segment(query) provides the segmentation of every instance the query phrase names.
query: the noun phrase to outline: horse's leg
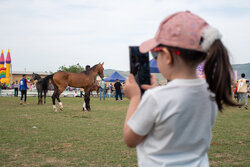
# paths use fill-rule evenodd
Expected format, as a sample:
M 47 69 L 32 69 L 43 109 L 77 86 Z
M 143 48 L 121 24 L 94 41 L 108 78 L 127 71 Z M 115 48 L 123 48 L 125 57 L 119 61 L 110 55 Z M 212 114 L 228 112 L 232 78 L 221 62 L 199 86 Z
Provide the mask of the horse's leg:
M 86 90 L 85 96 L 84 99 L 86 104 L 86 108 L 89 112 L 91 110 L 90 105 L 90 92 L 87 88 Z
M 39 104 L 42 104 L 42 92 L 43 91 L 39 90 Z
M 46 90 L 44 90 L 44 104 L 46 104 Z
M 57 112 L 58 112 L 56 106 L 55 102 L 57 89 L 54 89 L 54 90 L 53 94 L 51 98 L 52 98 L 53 106 L 54 111 Z
M 39 98 L 40 96 L 39 89 L 37 89 L 38 97 L 38 105 L 40 101 Z
M 56 98 L 59 103 L 59 107 L 62 112 L 63 110 L 63 105 L 59 97 L 60 97 L 60 95 L 64 90 L 65 89 L 60 89 L 62 90 L 58 90 L 56 93 L 56 97 L 55 95 Z
M 85 99 L 85 98 L 84 96 L 83 105 L 83 111 L 87 111 Z
M 43 99 L 44 105 L 46 102 L 46 90 L 43 90 L 43 96 L 44 94 Z
M 83 107 L 83 111 L 87 111 L 86 104 L 86 99 L 85 101 L 86 97 L 86 89 L 84 89 L 84 94 Z
M 43 90 L 41 88 L 41 99 L 40 97 L 41 101 L 41 104 L 43 104 Z

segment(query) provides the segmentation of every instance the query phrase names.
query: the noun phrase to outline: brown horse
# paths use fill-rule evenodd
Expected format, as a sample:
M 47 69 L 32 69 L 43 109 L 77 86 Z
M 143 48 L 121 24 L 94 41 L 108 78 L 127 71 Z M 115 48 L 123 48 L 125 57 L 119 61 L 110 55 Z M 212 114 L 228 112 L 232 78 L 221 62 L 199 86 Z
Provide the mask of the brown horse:
M 84 71 L 79 73 L 65 72 L 66 71 L 58 72 L 54 73 L 53 77 L 52 78 L 52 82 L 54 86 L 54 92 L 52 96 L 53 106 L 54 111 L 57 112 L 56 106 L 55 103 L 55 98 L 59 102 L 59 106 L 60 110 L 63 110 L 63 105 L 59 97 L 61 93 L 65 90 L 67 86 L 78 88 L 84 88 L 85 93 L 84 97 L 83 110 L 87 110 L 90 111 L 90 99 L 89 95 L 90 89 L 94 84 L 96 79 L 97 74 L 98 75 L 102 78 L 104 77 L 103 70 L 104 70 L 103 65 L 105 63 L 99 63 L 91 68 L 87 71 Z

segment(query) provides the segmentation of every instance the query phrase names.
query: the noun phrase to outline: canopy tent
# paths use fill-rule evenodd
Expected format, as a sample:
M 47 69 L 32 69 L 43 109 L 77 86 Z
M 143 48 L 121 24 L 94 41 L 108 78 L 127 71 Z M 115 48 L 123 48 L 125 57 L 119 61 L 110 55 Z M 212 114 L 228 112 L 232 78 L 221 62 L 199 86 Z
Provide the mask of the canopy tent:
M 159 71 L 157 65 L 157 61 L 155 59 L 151 59 L 153 60 L 150 60 L 150 72 L 153 73 L 159 73 Z
M 120 82 L 123 82 L 127 79 L 125 78 L 118 73 L 119 72 L 114 72 L 111 76 L 104 79 L 105 82 L 115 82 L 117 78 L 118 79 L 119 79 Z

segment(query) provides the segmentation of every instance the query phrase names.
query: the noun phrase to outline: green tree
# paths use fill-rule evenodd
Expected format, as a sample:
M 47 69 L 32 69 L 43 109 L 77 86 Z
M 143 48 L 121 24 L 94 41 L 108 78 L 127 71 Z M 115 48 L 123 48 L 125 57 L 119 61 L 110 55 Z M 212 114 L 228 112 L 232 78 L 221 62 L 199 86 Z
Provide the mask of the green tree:
M 78 63 L 76 65 L 72 65 L 68 67 L 66 67 L 65 65 L 58 67 L 60 68 L 56 71 L 64 71 L 78 73 L 84 71 L 84 67 L 82 66 Z

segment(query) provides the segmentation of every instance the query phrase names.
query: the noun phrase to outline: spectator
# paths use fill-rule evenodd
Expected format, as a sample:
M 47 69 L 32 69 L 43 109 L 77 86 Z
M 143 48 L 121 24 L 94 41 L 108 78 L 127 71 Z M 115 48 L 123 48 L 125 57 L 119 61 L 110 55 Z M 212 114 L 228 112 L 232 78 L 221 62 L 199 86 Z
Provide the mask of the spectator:
M 9 85 L 9 89 L 14 89 L 14 86 L 15 82 L 13 82 L 13 83 Z
M 99 97 L 100 101 L 103 95 L 103 100 L 105 100 L 105 95 L 106 97 L 105 90 L 106 84 L 104 80 L 102 79 L 99 83 L 99 88 L 100 88 L 99 93 Z
M 109 92 L 108 94 L 109 88 L 108 84 L 105 84 L 105 94 L 108 99 L 109 97 Z
M 110 83 L 110 97 L 113 98 L 114 96 L 114 87 L 112 83 Z
M 18 97 L 18 89 L 19 85 L 17 79 L 14 85 L 14 96 L 17 97 Z
M 77 91 L 77 89 L 75 89 L 74 97 L 79 97 Z
M 118 99 L 118 95 L 120 98 L 121 101 L 122 99 L 122 95 L 121 91 L 122 87 L 121 82 L 120 84 L 119 79 L 116 79 L 116 83 L 114 85 L 116 92 L 116 102 Z
M 7 86 L 5 81 L 2 85 L 2 89 L 7 89 Z
M 2 83 L 0 81 L 0 96 L 2 96 Z
M 248 82 L 249 82 L 246 78 L 245 80 L 245 75 L 243 72 L 241 75 L 242 78 L 239 80 L 238 81 L 238 90 L 237 90 L 239 98 L 239 103 L 241 104 L 244 98 L 245 100 L 245 101 L 244 105 L 245 109 L 248 109 L 247 102 L 248 104 L 247 90 L 248 92 Z M 241 108 L 241 107 L 242 106 L 238 107 Z
M 36 86 L 35 83 L 32 83 L 30 87 L 30 90 L 36 90 Z
M 85 89 L 81 88 L 80 89 L 80 97 L 83 97 L 83 90 Z

